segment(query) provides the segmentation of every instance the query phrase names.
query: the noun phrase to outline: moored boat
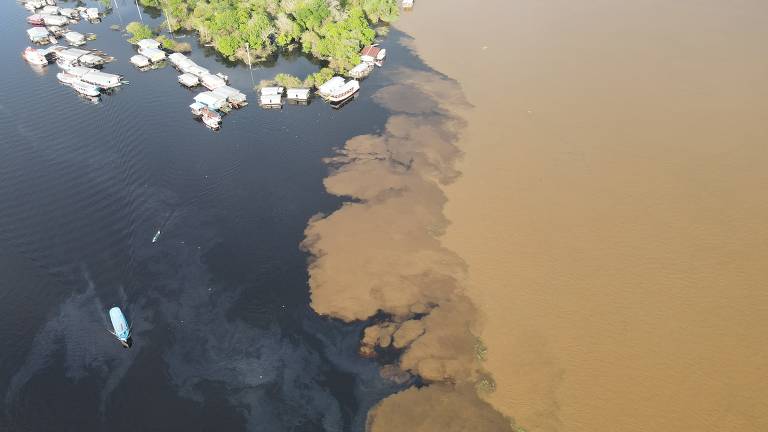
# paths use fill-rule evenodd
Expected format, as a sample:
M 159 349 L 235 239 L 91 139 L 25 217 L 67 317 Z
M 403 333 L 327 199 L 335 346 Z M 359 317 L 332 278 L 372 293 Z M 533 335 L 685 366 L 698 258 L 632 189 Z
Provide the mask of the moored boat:
M 323 98 L 331 102 L 336 103 L 343 101 L 351 97 L 359 90 L 360 86 L 358 81 L 354 79 L 346 82 L 340 77 L 335 77 L 330 80 L 319 87 L 318 92 Z
M 203 108 L 202 113 L 202 120 L 205 125 L 211 129 L 215 130 L 219 128 L 221 124 L 221 116 L 216 112 L 207 108 Z
M 48 64 L 48 60 L 46 58 L 44 54 L 40 53 L 40 51 L 36 49 L 31 47 L 27 47 L 24 51 L 22 55 L 27 62 L 34 65 L 40 66 L 44 66 Z
M 67 72 L 59 72 L 56 76 L 59 81 L 65 84 L 71 84 L 74 82 L 79 80 L 79 78 L 75 75 L 71 74 Z
M 83 95 L 92 97 L 96 97 L 100 95 L 100 88 L 96 85 L 85 82 L 79 79 L 76 79 L 68 84 L 79 93 Z

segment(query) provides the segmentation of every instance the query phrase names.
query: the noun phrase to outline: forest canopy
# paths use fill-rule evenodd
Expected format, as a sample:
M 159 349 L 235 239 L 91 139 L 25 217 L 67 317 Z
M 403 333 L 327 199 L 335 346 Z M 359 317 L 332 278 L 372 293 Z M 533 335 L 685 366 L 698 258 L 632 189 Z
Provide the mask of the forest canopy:
M 396 0 L 140 0 L 141 4 L 163 10 L 170 26 L 175 30 L 182 29 L 197 31 L 202 42 L 212 44 L 218 52 L 231 59 L 247 60 L 246 46 L 249 46 L 252 59 L 267 57 L 281 48 L 300 46 L 303 51 L 319 59 L 328 61 L 328 67 L 336 71 L 346 70 L 360 62 L 359 51 L 375 39 L 374 24 L 393 22 L 400 15 Z

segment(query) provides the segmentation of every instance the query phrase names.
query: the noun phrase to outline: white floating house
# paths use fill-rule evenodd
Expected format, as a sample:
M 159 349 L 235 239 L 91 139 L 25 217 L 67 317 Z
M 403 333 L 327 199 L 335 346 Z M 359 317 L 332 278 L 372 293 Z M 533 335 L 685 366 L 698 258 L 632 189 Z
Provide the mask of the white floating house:
M 282 94 L 270 94 L 266 95 L 260 95 L 260 103 L 262 107 L 269 108 L 276 108 L 282 106 Z
M 62 8 L 59 10 L 59 14 L 68 18 L 74 19 L 78 19 L 79 15 L 78 11 L 72 8 Z
M 137 42 L 137 44 L 141 50 L 141 48 L 150 48 L 159 49 L 161 43 L 153 39 L 142 39 Z
M 85 44 L 86 40 L 85 36 L 81 33 L 74 31 L 69 31 L 63 34 L 63 38 L 69 43 L 74 46 L 79 46 Z
M 146 57 L 142 55 L 136 54 L 138 55 L 135 55 L 130 58 L 130 62 L 135 66 L 139 68 L 143 68 L 147 67 L 151 64 L 150 60 Z
M 104 58 L 100 56 L 90 53 L 89 53 L 79 57 L 78 62 L 82 65 L 88 67 L 98 66 L 104 64 L 105 62 Z
M 225 97 L 225 98 L 233 108 L 239 108 L 243 106 L 247 105 L 246 96 L 245 94 L 236 89 L 226 85 L 218 87 L 212 91 L 214 94 Z
M 69 22 L 69 18 L 59 15 L 51 15 L 47 14 L 43 16 L 43 21 L 46 26 L 66 26 Z
M 58 53 L 56 58 L 66 63 L 73 64 L 77 62 L 82 56 L 89 54 L 90 52 L 82 49 L 74 48 L 70 48 L 59 52 Z
M 106 73 L 91 69 L 81 77 L 82 81 L 99 86 L 106 89 L 117 87 L 117 86 L 121 85 L 120 75 Z
M 226 86 L 226 81 L 222 77 L 208 73 L 209 74 L 203 74 L 200 78 L 201 84 L 210 90 L 213 90 L 219 87 Z
M 408 9 L 412 8 L 414 4 L 414 0 L 402 0 L 402 4 L 403 8 Z
M 42 8 L 48 4 L 45 0 L 30 0 L 25 3 L 25 7 L 27 7 L 27 9 L 34 10 Z
M 262 96 L 280 95 L 281 96 L 283 92 L 283 87 L 263 87 L 260 92 Z
M 49 42 L 49 31 L 44 27 L 34 27 L 27 30 L 27 33 L 30 40 L 35 43 L 45 42 Z
M 223 108 L 228 105 L 226 98 L 220 95 L 214 93 L 210 91 L 206 91 L 200 93 L 195 96 L 194 101 L 202 104 L 213 110 L 218 110 Z
M 304 88 L 288 88 L 287 91 L 287 99 L 297 101 L 308 101 L 310 93 L 310 89 Z
M 184 73 L 184 74 L 178 76 L 178 82 L 182 85 L 186 86 L 187 87 L 193 87 L 199 85 L 199 78 L 196 76 L 188 73 Z
M 166 58 L 166 53 L 160 49 L 149 47 L 140 47 L 138 50 L 139 53 L 151 61 L 151 62 L 156 63 L 162 61 Z
M 86 13 L 87 15 L 89 20 L 97 20 L 100 18 L 100 14 L 98 9 L 96 8 L 88 8 L 86 9 Z
M 336 76 L 327 81 L 318 87 L 318 94 L 323 97 L 326 97 L 333 93 L 335 89 L 339 88 L 345 84 L 345 79 L 342 77 Z
M 190 60 L 191 64 L 180 67 L 180 70 L 185 73 L 189 73 L 198 77 L 201 78 L 206 75 L 210 75 L 210 71 L 207 69 L 200 66 L 196 64 Z
M 368 76 L 372 71 L 374 67 L 372 62 L 362 62 L 350 70 L 348 74 L 350 77 L 359 79 Z
M 179 68 L 181 64 L 193 63 L 194 64 L 188 57 L 181 53 L 180 53 L 175 52 L 168 55 L 168 59 L 171 64 L 175 67 Z
M 46 14 L 54 15 L 58 15 L 60 12 L 60 8 L 56 6 L 51 5 L 47 5 L 42 8 L 41 13 Z

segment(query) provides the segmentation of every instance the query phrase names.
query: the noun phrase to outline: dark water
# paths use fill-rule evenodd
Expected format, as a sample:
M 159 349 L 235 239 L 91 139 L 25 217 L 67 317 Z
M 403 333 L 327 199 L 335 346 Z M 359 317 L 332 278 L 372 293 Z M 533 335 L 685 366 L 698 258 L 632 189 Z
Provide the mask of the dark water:
M 104 70 L 123 74 L 131 83 L 95 105 L 80 100 L 71 89 L 57 83 L 55 64 L 38 73 L 19 56 L 26 45 L 26 10 L 10 0 L 1 4 L 0 154 L 0 394 L 3 398 L 0 431 L 172 430 L 334 431 L 363 430 L 367 408 L 399 388 L 379 378 L 377 365 L 354 354 L 363 323 L 347 325 L 316 316 L 309 307 L 305 254 L 298 249 L 307 220 L 316 213 L 333 211 L 341 201 L 326 194 L 321 183 L 328 170 L 321 160 L 350 137 L 381 130 L 388 114 L 369 99 L 372 92 L 388 83 L 387 70 L 406 63 L 419 67 L 408 51 L 395 43 L 400 36 L 393 33 L 387 40 L 392 61 L 364 82 L 360 97 L 338 112 L 317 101 L 308 106 L 287 106 L 281 111 L 263 111 L 257 106 L 248 69 L 226 64 L 197 44 L 192 58 L 208 68 L 230 74 L 231 85 L 246 92 L 252 105 L 225 116 L 222 130 L 214 134 L 192 119 L 188 110 L 194 93 L 178 86 L 173 68 L 140 73 L 127 62 L 135 49 L 108 26 L 138 19 L 135 4 L 125 2 L 100 24 L 79 23 L 70 28 L 99 35 L 86 47 L 99 48 L 119 59 Z M 120 305 L 134 325 L 134 347 L 126 351 L 107 332 L 107 308 Z M 317 68 L 308 59 L 296 55 L 253 70 L 254 82 L 283 71 L 302 76 Z M 145 14 L 144 19 L 157 25 L 161 22 Z M 157 229 L 162 235 L 151 243 Z

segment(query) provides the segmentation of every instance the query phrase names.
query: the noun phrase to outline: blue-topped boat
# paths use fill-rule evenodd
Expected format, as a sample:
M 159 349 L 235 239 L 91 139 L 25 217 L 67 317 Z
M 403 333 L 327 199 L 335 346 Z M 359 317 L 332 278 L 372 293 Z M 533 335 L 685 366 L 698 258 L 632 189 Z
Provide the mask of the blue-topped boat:
M 124 315 L 119 307 L 112 307 L 109 311 L 111 321 L 114 331 L 110 331 L 121 343 L 124 347 L 129 348 L 131 345 L 131 329 Z

